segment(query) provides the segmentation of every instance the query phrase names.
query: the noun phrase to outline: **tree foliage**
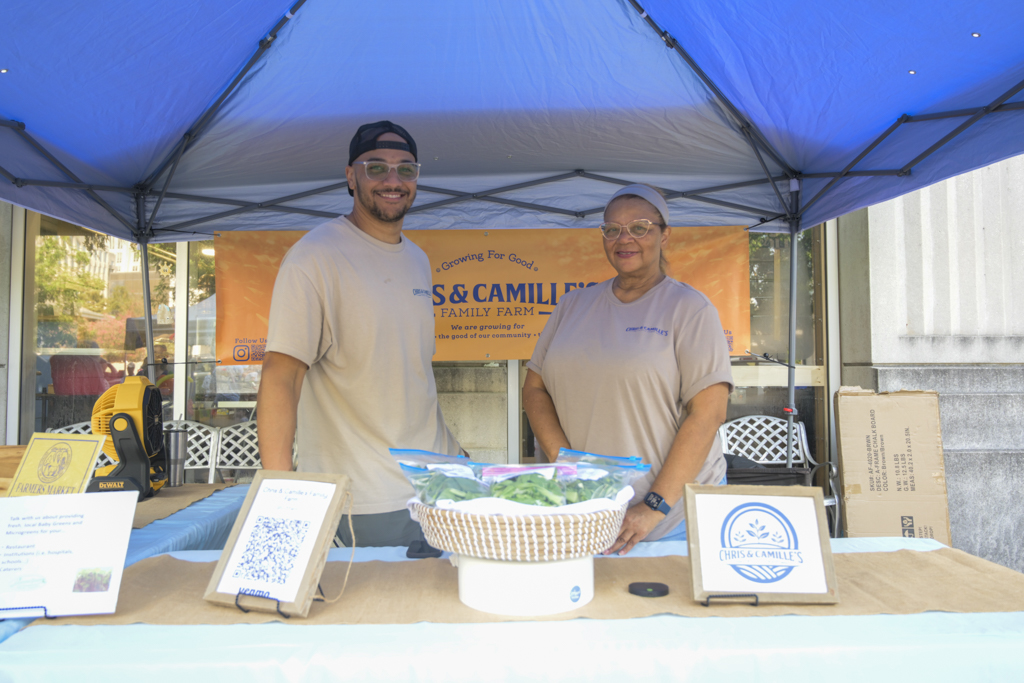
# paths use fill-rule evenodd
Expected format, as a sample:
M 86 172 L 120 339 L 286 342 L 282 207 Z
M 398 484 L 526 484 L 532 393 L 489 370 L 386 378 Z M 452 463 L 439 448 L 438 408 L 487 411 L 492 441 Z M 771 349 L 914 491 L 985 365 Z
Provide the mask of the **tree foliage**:
M 35 283 L 36 289 L 37 342 L 40 347 L 76 346 L 79 338 L 90 339 L 89 330 L 80 328 L 85 321 L 79 313 L 83 307 L 96 312 L 103 312 L 106 305 L 104 281 L 88 272 L 91 255 L 89 247 L 96 248 L 96 240 L 90 245 L 87 239 L 86 250 L 79 249 L 69 237 L 51 235 L 38 238 L 36 253 Z
M 189 306 L 195 305 L 216 293 L 215 268 L 215 256 L 202 253 L 204 249 L 212 249 L 213 241 L 190 243 L 189 299 Z
M 68 348 L 93 346 L 114 351 L 115 359 L 138 355 L 135 351 L 123 352 L 127 319 L 144 316 L 144 308 L 141 296 L 122 285 L 114 285 L 107 296 L 105 280 L 89 273 L 90 262 L 109 248 L 108 236 L 89 232 L 83 236 L 43 235 L 36 240 L 35 275 L 37 329 L 37 345 L 41 348 Z M 174 285 L 174 265 L 163 259 L 151 259 L 151 290 L 154 309 L 160 304 L 169 304 Z M 138 245 L 131 245 L 135 259 L 139 259 Z M 105 317 L 98 319 L 96 315 L 83 314 L 82 308 Z

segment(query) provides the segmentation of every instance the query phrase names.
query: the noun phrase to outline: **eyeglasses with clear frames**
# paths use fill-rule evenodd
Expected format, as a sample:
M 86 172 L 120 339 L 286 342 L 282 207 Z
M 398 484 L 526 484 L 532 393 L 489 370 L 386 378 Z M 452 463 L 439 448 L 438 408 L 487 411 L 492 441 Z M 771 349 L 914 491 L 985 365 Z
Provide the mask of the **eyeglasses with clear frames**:
M 604 223 L 599 226 L 605 239 L 610 241 L 618 239 L 624 228 L 633 237 L 639 239 L 645 236 L 651 229 L 657 225 L 646 219 L 637 219 L 628 223 L 624 226 L 614 223 Z
M 377 161 L 359 161 L 352 164 L 355 165 L 362 165 L 367 178 L 372 181 L 380 181 L 385 179 L 389 176 L 392 169 L 396 169 L 398 179 L 402 182 L 411 182 L 418 179 L 421 164 L 417 163 L 407 162 L 396 164 L 389 164 L 385 162 Z

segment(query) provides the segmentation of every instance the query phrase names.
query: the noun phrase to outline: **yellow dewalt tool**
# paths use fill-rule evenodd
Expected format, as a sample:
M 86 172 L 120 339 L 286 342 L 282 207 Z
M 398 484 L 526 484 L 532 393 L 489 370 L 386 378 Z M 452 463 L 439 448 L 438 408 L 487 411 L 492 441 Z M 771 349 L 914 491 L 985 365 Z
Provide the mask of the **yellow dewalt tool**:
M 87 487 L 87 492 L 117 491 L 131 490 L 138 491 L 140 501 L 158 491 L 166 481 L 166 460 L 164 452 L 161 395 L 159 391 L 147 378 L 140 376 L 128 376 L 123 383 L 112 386 L 101 395 L 94 405 L 91 424 L 93 433 L 108 435 L 102 450 L 117 463 L 98 469 Z

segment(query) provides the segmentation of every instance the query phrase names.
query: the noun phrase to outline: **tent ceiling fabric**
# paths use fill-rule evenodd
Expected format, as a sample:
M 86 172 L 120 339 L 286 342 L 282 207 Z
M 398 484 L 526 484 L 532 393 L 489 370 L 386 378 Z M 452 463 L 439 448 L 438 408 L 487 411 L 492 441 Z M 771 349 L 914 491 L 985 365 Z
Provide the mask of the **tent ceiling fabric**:
M 725 3 L 720 0 L 506 0 L 497 2 L 399 0 L 379 6 L 329 0 L 182 0 L 176 3 L 107 0 L 88 3 L 42 0 L 10 9 L 0 29 L 0 125 L 0 199 L 130 240 L 139 236 L 138 186 L 146 190 L 143 226 L 151 219 L 181 139 L 245 68 L 271 30 L 280 29 L 181 156 L 147 239 L 170 242 L 233 229 L 306 229 L 352 206 L 343 184 L 348 141 L 359 124 L 387 117 L 415 135 L 423 168 L 415 210 L 406 219 L 406 228 L 589 227 L 619 181 L 645 181 L 677 193 L 759 180 L 758 184 L 669 200 L 675 225 L 751 225 L 784 213 L 793 205 L 787 173 L 802 173 L 801 207 L 836 175 L 904 114 L 913 116 L 988 106 L 1024 80 L 1024 5 L 1017 0 L 908 2 L 795 0 Z M 981 118 L 904 174 L 846 177 L 801 214 L 802 228 L 1024 152 L 1024 96 L 1015 92 L 1002 109 Z M 966 121 L 967 116 L 901 124 L 852 170 L 895 172 Z M 674 38 L 720 93 L 766 142 L 759 161 L 730 108 L 671 45 Z M 510 186 L 516 189 L 441 205 L 436 202 Z M 73 178 L 99 189 L 46 186 L 31 182 L 74 183 Z M 789 224 L 777 219 L 759 229 L 789 231 Z M 68 171 L 62 171 L 33 146 L 33 139 Z M 765 171 L 780 179 L 777 193 L 765 180 Z M 665 41 L 637 8 L 672 38 Z

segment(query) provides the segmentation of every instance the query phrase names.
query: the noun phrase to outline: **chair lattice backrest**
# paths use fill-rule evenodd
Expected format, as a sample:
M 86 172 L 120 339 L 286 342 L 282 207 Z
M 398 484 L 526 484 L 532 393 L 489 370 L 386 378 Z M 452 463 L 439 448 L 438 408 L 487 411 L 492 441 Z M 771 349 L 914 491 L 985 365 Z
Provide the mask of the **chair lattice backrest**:
M 227 427 L 221 428 L 216 467 L 220 469 L 262 469 L 259 453 L 256 421 L 249 421 Z
M 164 423 L 164 429 L 177 429 L 186 430 L 188 435 L 187 454 L 185 469 L 201 469 L 210 468 L 214 461 L 215 451 L 218 440 L 218 429 L 198 422 L 186 420 L 172 420 Z
M 724 452 L 745 457 L 761 465 L 785 465 L 787 460 L 787 420 L 763 415 L 748 415 L 725 423 L 719 429 Z M 803 423 L 793 422 L 794 440 L 793 465 L 801 465 L 805 463 L 816 464 L 810 455 Z
M 91 422 L 82 422 L 55 428 L 49 428 L 45 431 L 49 433 L 66 434 L 92 434 Z M 114 460 L 108 456 L 105 452 L 101 451 L 96 463 L 95 469 L 115 464 Z
M 77 434 L 92 434 L 91 426 L 91 422 L 82 422 L 55 428 L 48 428 L 45 432 L 52 433 Z

